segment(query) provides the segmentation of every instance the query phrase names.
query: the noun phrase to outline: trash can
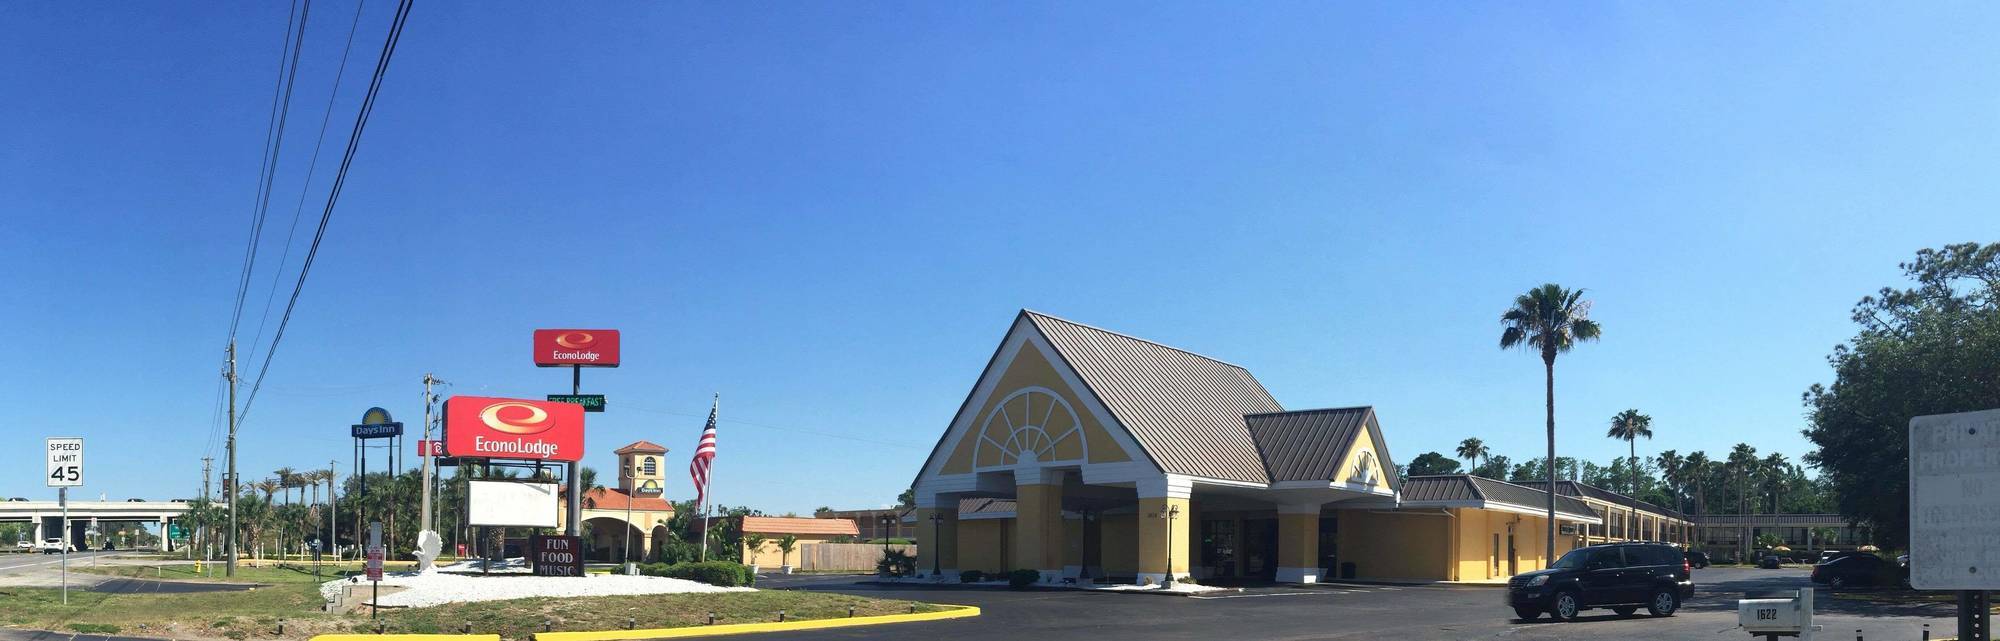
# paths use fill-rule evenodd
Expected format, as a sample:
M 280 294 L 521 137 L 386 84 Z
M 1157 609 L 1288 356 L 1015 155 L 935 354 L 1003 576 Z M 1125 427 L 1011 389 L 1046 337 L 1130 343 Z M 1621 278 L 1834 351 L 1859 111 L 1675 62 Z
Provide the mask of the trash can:
M 1340 578 L 1350 580 L 1356 578 L 1357 568 L 1356 562 L 1343 562 L 1340 566 Z

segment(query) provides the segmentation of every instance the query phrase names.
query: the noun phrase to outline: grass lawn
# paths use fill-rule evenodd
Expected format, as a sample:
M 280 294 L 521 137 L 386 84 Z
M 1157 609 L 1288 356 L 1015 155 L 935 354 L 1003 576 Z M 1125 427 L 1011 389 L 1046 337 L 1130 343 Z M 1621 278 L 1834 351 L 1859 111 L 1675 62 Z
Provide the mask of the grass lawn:
M 58 588 L 0 588 L 0 625 L 71 632 L 190 639 L 303 639 L 315 634 L 375 631 L 365 610 L 352 614 L 321 613 L 322 601 L 310 568 L 240 567 L 234 581 L 265 584 L 249 591 L 190 594 L 105 594 L 72 589 L 69 606 L 62 605 Z M 777 612 L 784 609 L 788 620 L 847 616 L 850 605 L 858 616 L 910 612 L 913 603 L 818 592 L 771 590 L 757 592 L 572 598 L 540 598 L 452 604 L 427 608 L 382 610 L 382 622 L 390 633 L 454 633 L 469 621 L 475 634 L 497 633 L 508 639 L 526 639 L 548 621 L 556 631 L 622 629 L 631 618 L 639 628 L 675 627 L 705 624 L 707 612 L 715 612 L 718 624 L 776 620 Z M 194 574 L 192 566 L 97 566 L 88 572 L 151 579 L 159 572 L 168 580 L 223 581 L 219 567 L 212 578 Z M 941 609 L 928 604 L 915 604 L 919 613 Z M 276 628 L 282 620 L 286 629 L 281 637 Z

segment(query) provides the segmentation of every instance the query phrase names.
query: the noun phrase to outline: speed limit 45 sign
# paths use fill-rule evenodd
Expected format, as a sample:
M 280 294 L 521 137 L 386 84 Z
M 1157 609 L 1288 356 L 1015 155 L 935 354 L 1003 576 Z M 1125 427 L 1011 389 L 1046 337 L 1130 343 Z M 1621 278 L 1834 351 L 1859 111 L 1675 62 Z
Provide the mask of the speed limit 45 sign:
M 47 487 L 73 487 L 83 485 L 82 467 L 83 459 L 83 439 L 70 437 L 54 437 L 46 439 L 48 459 Z

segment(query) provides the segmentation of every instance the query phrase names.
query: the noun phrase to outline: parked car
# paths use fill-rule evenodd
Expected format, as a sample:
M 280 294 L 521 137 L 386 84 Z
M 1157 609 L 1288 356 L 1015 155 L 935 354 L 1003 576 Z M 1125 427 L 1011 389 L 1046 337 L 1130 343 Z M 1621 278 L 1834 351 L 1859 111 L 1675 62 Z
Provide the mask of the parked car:
M 1827 585 L 1835 590 L 1849 587 L 1895 585 L 1900 582 L 1901 569 L 1895 564 L 1876 555 L 1867 553 L 1850 553 L 1814 566 L 1811 576 L 1811 582 Z
M 1532 620 L 1545 611 L 1558 620 L 1573 620 L 1585 609 L 1608 608 L 1622 616 L 1630 615 L 1643 606 L 1653 616 L 1672 616 L 1684 600 L 1693 596 L 1690 562 L 1676 547 L 1655 543 L 1615 543 L 1575 549 L 1564 555 L 1547 569 L 1515 575 L 1508 583 L 1508 604 L 1521 619 Z
M 60 554 L 66 552 L 75 552 L 74 546 L 70 543 L 61 538 L 47 538 L 37 547 L 45 554 Z
M 1783 559 L 1776 555 L 1764 555 L 1758 561 L 1757 566 L 1761 569 L 1780 569 L 1783 563 Z
M 1870 553 L 1858 551 L 1847 551 L 1821 550 L 1817 563 L 1826 563 L 1838 558 L 1856 555 L 1871 555 Z
M 1689 550 L 1684 553 L 1684 561 L 1692 568 L 1705 568 L 1711 566 L 1711 560 L 1708 554 L 1704 552 L 1696 550 Z
M 33 550 L 36 546 L 33 541 L 23 539 L 18 541 L 16 547 L 22 550 Z
M 115 551 L 116 549 L 114 545 L 111 541 L 108 540 L 104 542 L 102 547 L 102 551 Z

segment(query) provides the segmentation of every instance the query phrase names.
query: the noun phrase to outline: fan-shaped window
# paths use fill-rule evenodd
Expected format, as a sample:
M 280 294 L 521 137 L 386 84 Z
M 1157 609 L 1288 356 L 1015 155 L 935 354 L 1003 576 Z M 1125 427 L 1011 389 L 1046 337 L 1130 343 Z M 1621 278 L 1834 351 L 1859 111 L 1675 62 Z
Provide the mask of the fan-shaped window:
M 650 476 L 657 474 L 657 458 L 649 456 L 643 459 L 642 468 L 643 474 Z
M 1018 464 L 1084 459 L 1087 450 L 1080 420 L 1067 401 L 1050 389 L 1039 387 L 1027 387 L 1013 392 L 996 405 L 979 430 L 975 459 L 977 467 L 1004 467 Z

